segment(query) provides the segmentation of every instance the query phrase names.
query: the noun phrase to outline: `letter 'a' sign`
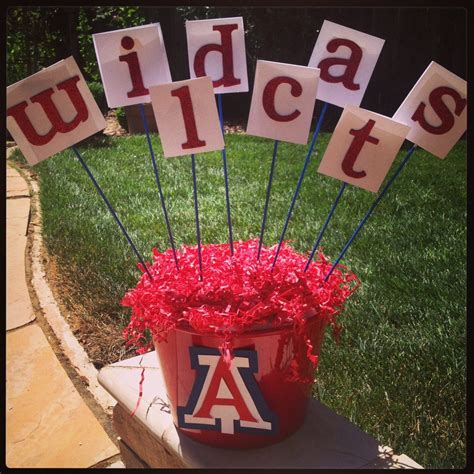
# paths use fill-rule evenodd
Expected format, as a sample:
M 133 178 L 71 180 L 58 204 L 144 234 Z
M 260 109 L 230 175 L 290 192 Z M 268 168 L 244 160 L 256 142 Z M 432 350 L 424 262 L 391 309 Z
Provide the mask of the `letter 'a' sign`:
M 150 102 L 148 86 L 171 82 L 171 76 L 160 23 L 155 23 L 148 25 L 94 34 L 93 37 L 94 45 L 108 106 L 112 108 Z
M 278 431 L 278 417 L 269 408 L 254 377 L 254 373 L 258 371 L 257 351 L 238 349 L 234 351 L 234 356 L 229 367 L 225 362 L 219 350 L 215 348 L 193 346 L 189 348 L 191 360 L 191 368 L 196 371 L 196 378 L 186 406 L 177 406 L 178 424 L 180 428 L 211 430 L 229 434 L 240 433 L 250 433 L 262 435 L 275 435 Z
M 406 138 L 439 158 L 444 158 L 467 129 L 467 82 L 435 62 L 432 61 L 394 115 L 393 119 L 412 127 Z
M 34 165 L 100 131 L 106 127 L 106 122 L 93 97 L 73 57 L 69 57 L 30 76 L 25 79 L 7 87 L 7 128 L 30 165 Z
M 210 77 L 181 81 L 150 87 L 150 95 L 154 113 L 165 157 L 180 156 L 224 149 L 224 141 L 219 121 L 215 98 Z
M 212 79 L 215 93 L 221 94 L 226 93 L 246 92 L 249 90 L 248 83 L 244 33 L 243 21 L 242 17 L 217 19 L 185 21 L 186 29 L 190 77 L 195 78 L 209 75 Z
M 388 171 L 403 143 L 409 131 L 409 127 L 385 116 L 353 106 L 347 106 L 344 110 L 332 136 L 318 169 L 319 172 L 373 192 L 378 191 Z
M 308 65 L 320 69 L 320 82 L 317 95 L 317 99 L 342 107 L 349 105 L 360 105 L 385 41 L 377 37 L 325 20 L 319 34 Z
M 294 143 L 303 144 L 307 143 L 316 97 L 319 75 L 319 70 L 315 68 L 258 60 L 256 70 L 252 99 L 247 128 L 247 134 L 259 136 Z

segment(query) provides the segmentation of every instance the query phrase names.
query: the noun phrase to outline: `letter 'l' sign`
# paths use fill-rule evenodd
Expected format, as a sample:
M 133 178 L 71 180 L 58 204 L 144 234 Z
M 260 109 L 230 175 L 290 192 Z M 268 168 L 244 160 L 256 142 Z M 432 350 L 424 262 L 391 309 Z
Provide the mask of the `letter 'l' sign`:
M 431 62 L 394 115 L 393 119 L 412 127 L 406 138 L 437 157 L 443 159 L 467 129 L 467 82 L 435 62 Z
M 243 21 L 242 17 L 185 21 L 190 75 L 191 78 L 210 76 L 216 93 L 221 94 L 226 93 L 245 92 L 249 90 L 248 84 L 244 32 Z
M 320 69 L 320 82 L 317 95 L 317 99 L 342 107 L 349 105 L 360 105 L 385 41 L 377 37 L 325 20 L 319 34 L 308 65 Z
M 95 101 L 73 57 L 69 57 L 25 79 L 7 87 L 7 128 L 30 165 L 34 165 L 98 132 L 106 127 L 106 122 Z
M 247 128 L 247 134 L 300 144 L 307 143 L 316 98 L 319 76 L 319 70 L 315 68 L 258 60 Z
M 409 131 L 409 127 L 385 116 L 353 106 L 347 106 L 344 110 L 332 136 L 317 172 L 330 176 L 373 192 L 377 192 L 403 143 Z
M 215 97 L 210 76 L 201 78 L 175 82 L 150 87 L 151 101 L 165 157 L 181 156 L 224 149 L 224 141 L 219 121 Z
M 96 54 L 107 101 L 109 107 L 113 108 L 150 102 L 148 86 L 171 82 L 171 76 L 161 28 L 159 22 L 149 25 L 111 31 L 92 35 Z

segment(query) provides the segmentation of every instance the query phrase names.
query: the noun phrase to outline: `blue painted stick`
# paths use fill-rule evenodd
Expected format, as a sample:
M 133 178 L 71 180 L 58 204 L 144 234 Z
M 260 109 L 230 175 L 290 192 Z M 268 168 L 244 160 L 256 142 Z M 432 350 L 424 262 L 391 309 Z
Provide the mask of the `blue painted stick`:
M 198 250 L 198 254 L 200 275 L 200 281 L 204 280 L 203 279 L 202 272 L 202 266 L 201 243 L 201 239 L 199 219 L 198 197 L 197 192 L 196 166 L 195 163 L 195 155 L 191 153 L 192 165 L 193 186 L 194 202 L 195 214 L 196 226 L 196 230 Z
M 224 175 L 225 185 L 226 204 L 227 212 L 227 217 L 229 232 L 229 242 L 231 255 L 235 254 L 234 253 L 233 242 L 233 236 L 231 216 L 229 189 L 228 180 L 227 163 L 226 148 L 224 143 L 224 147 L 222 150 L 222 155 Z M 223 137 L 224 135 L 223 109 L 222 104 L 222 95 L 217 93 L 217 99 L 219 116 Z
M 325 277 L 324 281 L 327 282 L 336 267 L 345 254 L 348 249 L 366 222 L 374 210 L 386 193 L 405 166 L 408 162 L 413 153 L 417 147 L 415 143 L 410 149 L 401 163 L 398 168 L 387 183 L 378 196 L 361 221 L 356 229 L 345 245 L 339 256 L 333 264 L 329 272 Z
M 158 169 L 154 152 L 149 131 L 148 123 L 145 112 L 144 105 L 139 103 L 139 107 L 147 138 L 150 153 L 153 165 L 156 183 L 158 188 L 161 204 L 167 228 L 168 234 L 174 257 L 176 267 L 179 272 L 179 266 L 175 246 L 174 240 L 171 227 L 168 216 L 160 181 Z
M 105 195 L 103 191 L 97 182 L 91 171 L 83 159 L 78 149 L 74 146 L 71 147 L 77 158 L 85 170 L 92 181 L 97 191 L 102 198 L 106 204 L 110 212 L 114 218 L 138 259 L 139 259 L 146 272 L 152 281 L 153 279 L 147 267 L 143 258 L 137 249 L 122 223 L 118 217 L 115 211 L 110 202 Z
M 315 253 L 319 246 L 320 242 L 329 223 L 335 210 L 344 191 L 347 183 L 343 182 L 340 188 L 337 196 L 333 204 L 327 217 L 325 222 L 322 227 L 318 237 L 316 240 L 311 253 L 306 263 L 304 270 L 306 272 L 313 258 Z
M 320 114 L 312 140 L 309 148 L 307 154 L 293 197 L 288 212 L 284 226 L 282 231 L 277 249 L 272 266 L 272 271 L 275 265 L 281 248 L 292 213 L 296 200 L 299 194 L 305 173 L 308 165 L 322 125 L 324 118 L 328 105 L 328 103 L 324 102 L 322 110 Z
M 267 216 L 268 206 L 271 192 L 271 188 L 273 179 L 275 165 L 276 161 L 279 142 L 278 140 L 275 140 L 273 154 L 270 171 L 266 194 L 266 198 L 265 202 L 262 222 L 261 227 L 259 242 L 257 257 L 257 260 L 259 260 L 262 246 L 265 227 Z

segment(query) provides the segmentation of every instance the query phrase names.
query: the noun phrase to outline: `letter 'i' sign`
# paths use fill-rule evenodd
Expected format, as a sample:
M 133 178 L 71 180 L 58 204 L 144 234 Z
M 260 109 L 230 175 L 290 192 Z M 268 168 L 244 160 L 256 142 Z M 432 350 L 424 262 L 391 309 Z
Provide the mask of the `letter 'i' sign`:
M 226 93 L 245 92 L 249 91 L 248 81 L 243 21 L 242 17 L 217 19 L 186 21 L 186 29 L 190 75 L 191 79 L 210 75 L 215 93 L 221 94 Z
M 150 102 L 149 86 L 171 82 L 171 76 L 160 24 L 156 23 L 148 25 L 95 34 L 93 36 L 94 45 L 108 106 L 113 108 Z
M 164 157 L 180 156 L 212 151 L 221 150 L 224 146 L 223 136 L 221 131 L 211 78 L 206 76 L 201 78 L 181 81 L 150 87 L 150 93 L 153 109 L 163 148 Z
M 30 165 L 34 165 L 100 131 L 106 127 L 106 122 L 91 93 L 73 57 L 69 57 L 25 79 L 7 87 L 7 128 Z
M 301 144 L 307 143 L 316 97 L 319 75 L 319 70 L 315 68 L 258 60 L 256 70 L 252 99 L 247 128 L 248 134 L 289 142 Z
M 435 62 L 432 61 L 394 115 L 394 119 L 411 127 L 407 139 L 428 151 L 437 157 L 443 159 L 465 132 L 467 127 L 467 82 Z
M 342 107 L 349 105 L 360 105 L 385 41 L 374 36 L 325 20 L 319 34 L 308 65 L 320 69 L 320 82 L 318 87 L 317 98 L 322 101 Z
M 377 192 L 403 143 L 409 131 L 409 127 L 385 116 L 353 106 L 347 106 L 344 110 L 332 136 L 317 172 L 330 176 L 373 192 Z

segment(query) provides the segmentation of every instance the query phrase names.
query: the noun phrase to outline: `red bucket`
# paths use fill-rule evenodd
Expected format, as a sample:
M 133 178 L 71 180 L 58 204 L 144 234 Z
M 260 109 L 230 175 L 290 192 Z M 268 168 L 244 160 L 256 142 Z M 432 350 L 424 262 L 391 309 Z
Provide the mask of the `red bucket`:
M 154 342 L 162 370 L 174 422 L 180 431 L 196 441 L 218 447 L 239 449 L 261 447 L 279 442 L 293 433 L 300 427 L 304 420 L 313 385 L 315 367 L 307 355 L 312 346 L 311 354 L 319 356 L 327 321 L 321 318 L 314 317 L 307 320 L 302 331 L 297 331 L 291 326 L 247 332 L 232 339 L 232 361 L 227 364 L 219 348 L 223 346 L 224 338 L 214 334 L 201 334 L 191 330 L 176 328 L 168 333 L 166 342 Z

